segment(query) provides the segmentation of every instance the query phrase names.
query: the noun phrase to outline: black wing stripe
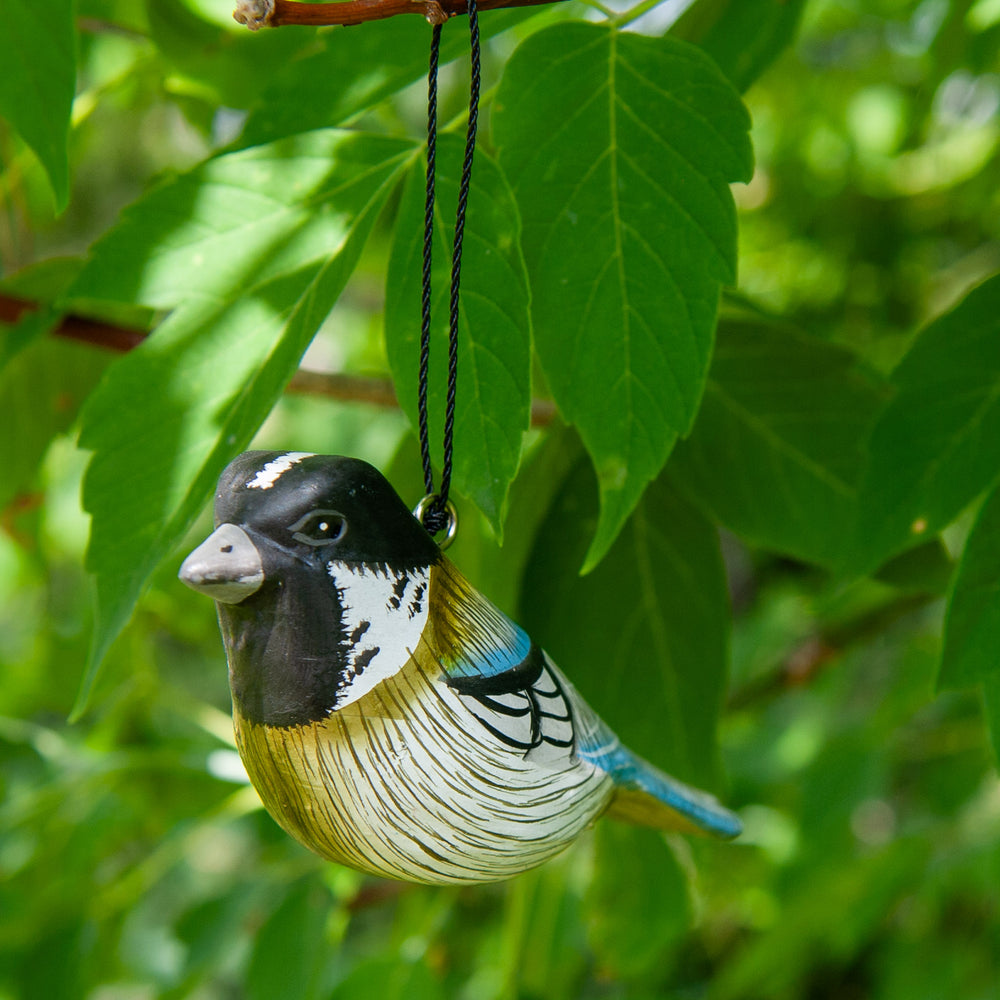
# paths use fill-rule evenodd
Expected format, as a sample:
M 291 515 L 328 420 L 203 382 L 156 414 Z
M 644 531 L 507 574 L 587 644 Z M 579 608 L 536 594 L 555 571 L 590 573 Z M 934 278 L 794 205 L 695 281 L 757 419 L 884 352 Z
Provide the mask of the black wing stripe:
M 538 713 L 539 718 L 550 719 L 561 722 L 572 723 L 572 717 L 567 707 L 567 713 L 562 715 L 539 710 Z
M 527 751 L 538 745 L 534 737 L 534 730 L 532 734 L 532 740 L 528 742 L 521 741 L 498 729 L 476 712 L 472 713 L 485 728 L 498 739 L 505 744 L 515 749 Z
M 532 644 L 526 657 L 513 668 L 502 673 L 489 676 L 480 675 L 447 677 L 447 684 L 461 694 L 477 697 L 485 695 L 522 694 L 536 683 L 545 668 L 544 654 L 536 645 Z
M 543 741 L 554 747 L 563 748 L 572 748 L 575 744 L 575 737 L 573 736 L 564 740 L 560 740 L 550 736 L 543 736 Z
M 527 752 L 545 743 L 557 748 L 573 750 L 575 746 L 575 732 L 572 708 L 559 680 L 549 667 L 541 650 L 532 643 L 528 654 L 516 667 L 497 676 L 451 677 L 447 682 L 459 695 L 474 701 L 492 716 L 492 722 L 470 706 L 470 711 L 489 733 L 511 748 Z M 527 742 L 511 734 L 504 725 L 503 719 L 530 719 L 530 738 Z M 496 699 L 506 695 L 525 699 L 523 705 L 513 705 Z M 568 724 L 569 738 L 558 738 L 564 734 Z
M 520 707 L 511 706 L 505 703 L 499 702 L 486 695 L 472 697 L 485 707 L 499 714 L 515 717 L 522 717 L 531 714 L 531 705 L 530 700 L 525 696 L 525 704 Z

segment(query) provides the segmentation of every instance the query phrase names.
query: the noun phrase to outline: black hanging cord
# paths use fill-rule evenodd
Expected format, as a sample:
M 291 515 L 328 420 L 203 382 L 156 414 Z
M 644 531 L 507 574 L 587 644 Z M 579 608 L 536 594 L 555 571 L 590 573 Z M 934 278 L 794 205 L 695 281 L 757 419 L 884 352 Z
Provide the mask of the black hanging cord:
M 437 102 L 437 80 L 442 24 L 435 24 L 433 28 L 428 79 L 426 192 L 425 197 L 424 234 L 422 253 L 422 280 L 421 325 L 418 388 L 418 426 L 425 490 L 428 495 L 433 494 L 433 474 L 430 451 L 427 403 L 429 372 L 431 313 L 431 275 L 436 166 Z
M 452 258 L 449 318 L 449 345 L 442 476 L 440 491 L 434 493 L 427 410 L 431 318 L 431 268 L 435 195 L 437 116 L 437 86 L 441 25 L 433 26 L 428 81 L 427 164 L 422 272 L 421 331 L 418 385 L 418 427 L 426 497 L 418 509 L 424 527 L 432 534 L 448 529 L 450 541 L 454 531 L 454 513 L 448 504 L 453 462 L 453 440 L 457 385 L 460 276 L 465 224 L 477 130 L 480 89 L 480 40 L 476 0 L 468 0 L 471 52 L 470 95 L 466 143 L 459 191 Z

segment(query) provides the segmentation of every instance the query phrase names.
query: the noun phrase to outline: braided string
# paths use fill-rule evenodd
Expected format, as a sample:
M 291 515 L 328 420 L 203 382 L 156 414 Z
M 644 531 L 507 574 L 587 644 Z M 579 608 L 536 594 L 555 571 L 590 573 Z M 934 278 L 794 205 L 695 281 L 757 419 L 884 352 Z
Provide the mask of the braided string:
M 436 170 L 437 102 L 437 79 L 442 25 L 436 24 L 433 28 L 428 79 L 426 187 L 422 260 L 421 328 L 418 385 L 418 426 L 425 490 L 427 494 L 433 493 L 433 472 L 430 452 L 427 405 L 429 370 L 431 315 L 431 274 Z
M 426 494 L 435 496 L 423 512 L 423 526 L 433 535 L 449 526 L 448 498 L 452 479 L 454 426 L 457 392 L 459 311 L 461 267 L 467 207 L 477 132 L 481 78 L 480 57 L 480 38 L 476 0 L 468 0 L 471 52 L 470 96 L 467 132 L 457 208 L 452 258 L 449 312 L 449 344 L 442 475 L 440 491 L 434 494 L 427 410 L 431 316 L 431 268 L 435 195 L 437 119 L 437 82 L 441 27 L 435 24 L 432 36 L 428 80 L 427 169 L 422 267 L 421 329 L 418 386 L 418 430 Z

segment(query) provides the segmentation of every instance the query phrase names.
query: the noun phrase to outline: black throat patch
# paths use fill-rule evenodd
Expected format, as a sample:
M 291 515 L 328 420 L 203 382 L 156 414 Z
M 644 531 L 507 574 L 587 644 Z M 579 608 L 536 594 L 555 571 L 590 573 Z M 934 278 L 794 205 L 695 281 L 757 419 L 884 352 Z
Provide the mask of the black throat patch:
M 320 574 L 302 573 L 292 586 L 269 587 L 238 605 L 218 605 L 221 630 L 226 648 L 233 701 L 241 717 L 251 722 L 274 727 L 293 727 L 321 720 L 330 714 L 349 675 L 348 638 L 343 631 L 341 608 L 336 589 Z

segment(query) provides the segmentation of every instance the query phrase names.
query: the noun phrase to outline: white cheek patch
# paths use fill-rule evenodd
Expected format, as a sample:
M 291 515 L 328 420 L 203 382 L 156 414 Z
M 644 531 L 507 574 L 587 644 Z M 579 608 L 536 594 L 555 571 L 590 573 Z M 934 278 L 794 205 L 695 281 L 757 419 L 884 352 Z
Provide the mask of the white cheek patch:
M 428 607 L 429 574 L 427 569 L 414 569 L 401 572 L 383 571 L 374 567 L 348 567 L 335 561 L 327 564 L 327 572 L 341 591 L 343 642 L 347 649 L 348 676 L 338 695 L 335 710 L 356 700 L 399 671 L 416 647 L 427 621 Z
M 308 457 L 313 457 L 314 453 L 289 452 L 269 462 L 257 472 L 253 479 L 249 480 L 246 484 L 246 488 L 253 489 L 270 489 L 280 477 L 297 463 Z

